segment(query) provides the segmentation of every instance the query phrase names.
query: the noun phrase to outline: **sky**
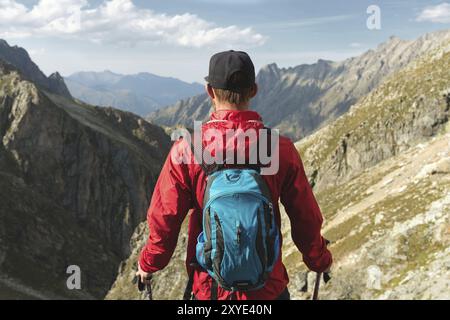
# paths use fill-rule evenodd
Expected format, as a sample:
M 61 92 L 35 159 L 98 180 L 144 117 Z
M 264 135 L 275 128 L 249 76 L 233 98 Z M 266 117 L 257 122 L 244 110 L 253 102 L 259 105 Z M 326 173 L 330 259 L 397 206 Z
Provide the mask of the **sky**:
M 405 1 L 327 0 L 149 0 L 0 0 L 0 38 L 5 39 L 9 44 L 24 47 L 33 59 L 47 75 L 58 70 L 64 77 L 78 71 L 99 71 L 108 70 L 124 74 L 147 72 L 176 78 L 190 82 L 203 82 L 203 77 L 207 74 L 210 55 L 217 52 L 231 49 L 248 51 L 258 69 L 269 63 L 276 63 L 281 67 L 290 67 L 323 59 L 339 61 L 359 54 L 378 45 L 394 35 L 403 39 L 414 39 L 427 32 L 450 28 L 450 1 L 411 0 Z M 374 6 L 379 9 L 380 13 L 370 10 Z

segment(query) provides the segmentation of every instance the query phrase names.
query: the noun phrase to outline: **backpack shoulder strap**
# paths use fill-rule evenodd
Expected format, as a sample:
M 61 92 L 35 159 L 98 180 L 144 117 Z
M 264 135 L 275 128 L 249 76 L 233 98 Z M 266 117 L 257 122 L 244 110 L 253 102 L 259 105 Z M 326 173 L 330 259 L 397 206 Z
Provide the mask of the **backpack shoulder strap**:
M 203 162 L 203 158 L 202 155 L 198 155 L 195 151 L 195 145 L 193 142 L 191 145 L 191 150 L 197 162 L 200 166 L 205 175 L 208 176 L 212 174 L 225 168 L 225 165 L 221 164 L 216 164 L 216 163 L 209 165 L 208 165 Z M 203 153 L 203 143 L 201 152 Z

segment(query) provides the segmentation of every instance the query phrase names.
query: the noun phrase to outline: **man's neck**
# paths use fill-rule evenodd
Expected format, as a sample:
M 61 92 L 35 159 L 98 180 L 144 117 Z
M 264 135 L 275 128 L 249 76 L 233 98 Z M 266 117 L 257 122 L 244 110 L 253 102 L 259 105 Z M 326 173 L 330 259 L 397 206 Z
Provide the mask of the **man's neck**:
M 226 104 L 220 103 L 222 104 L 216 104 L 215 106 L 215 110 L 216 112 L 221 111 L 245 111 L 249 110 L 249 106 L 248 104 L 242 105 L 228 104 L 224 103 Z

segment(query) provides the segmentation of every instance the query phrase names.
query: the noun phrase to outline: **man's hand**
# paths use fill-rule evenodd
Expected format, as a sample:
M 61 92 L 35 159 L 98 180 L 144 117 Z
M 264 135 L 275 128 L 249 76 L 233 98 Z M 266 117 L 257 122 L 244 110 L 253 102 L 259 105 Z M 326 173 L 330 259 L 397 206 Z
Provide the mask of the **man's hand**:
M 325 284 L 329 282 L 331 279 L 331 268 L 330 268 L 324 272 L 323 275 L 323 279 L 325 283 Z
M 136 277 L 138 277 L 143 284 L 147 285 L 151 285 L 151 278 L 152 278 L 151 274 L 146 272 L 142 270 L 139 263 L 138 264 L 138 270 L 136 273 Z

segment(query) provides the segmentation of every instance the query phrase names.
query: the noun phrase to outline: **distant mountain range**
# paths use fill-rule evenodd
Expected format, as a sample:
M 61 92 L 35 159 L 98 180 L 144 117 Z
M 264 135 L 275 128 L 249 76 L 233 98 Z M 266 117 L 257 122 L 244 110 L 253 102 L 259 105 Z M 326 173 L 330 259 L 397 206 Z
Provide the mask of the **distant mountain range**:
M 204 92 L 203 86 L 197 83 L 187 83 L 174 78 L 163 77 L 148 73 L 141 73 L 130 75 L 125 75 L 114 73 L 110 71 L 102 72 L 79 72 L 66 77 L 65 81 L 72 95 L 76 98 L 90 104 L 100 106 L 109 106 L 132 112 L 136 114 L 144 116 L 157 109 L 174 103 L 181 99 L 187 98 Z
M 380 45 L 374 50 L 370 50 L 359 56 L 340 62 L 336 62 L 321 60 L 314 64 L 309 65 L 305 64 L 290 68 L 281 68 L 274 64 L 268 65 L 262 68 L 257 77 L 257 82 L 260 90 L 253 102 L 253 109 L 260 113 L 267 125 L 280 129 L 282 134 L 289 135 L 292 139 L 297 140 L 310 134 L 317 129 L 348 111 L 350 107 L 376 87 L 385 79 L 425 53 L 434 50 L 450 39 L 450 31 L 446 30 L 425 35 L 414 41 L 405 41 L 393 36 L 386 42 Z M 203 120 L 207 118 L 211 110 L 211 105 L 206 93 L 198 96 L 181 101 L 171 106 L 156 111 L 149 115 L 148 120 L 155 124 L 169 126 L 183 125 L 191 128 L 194 120 Z

